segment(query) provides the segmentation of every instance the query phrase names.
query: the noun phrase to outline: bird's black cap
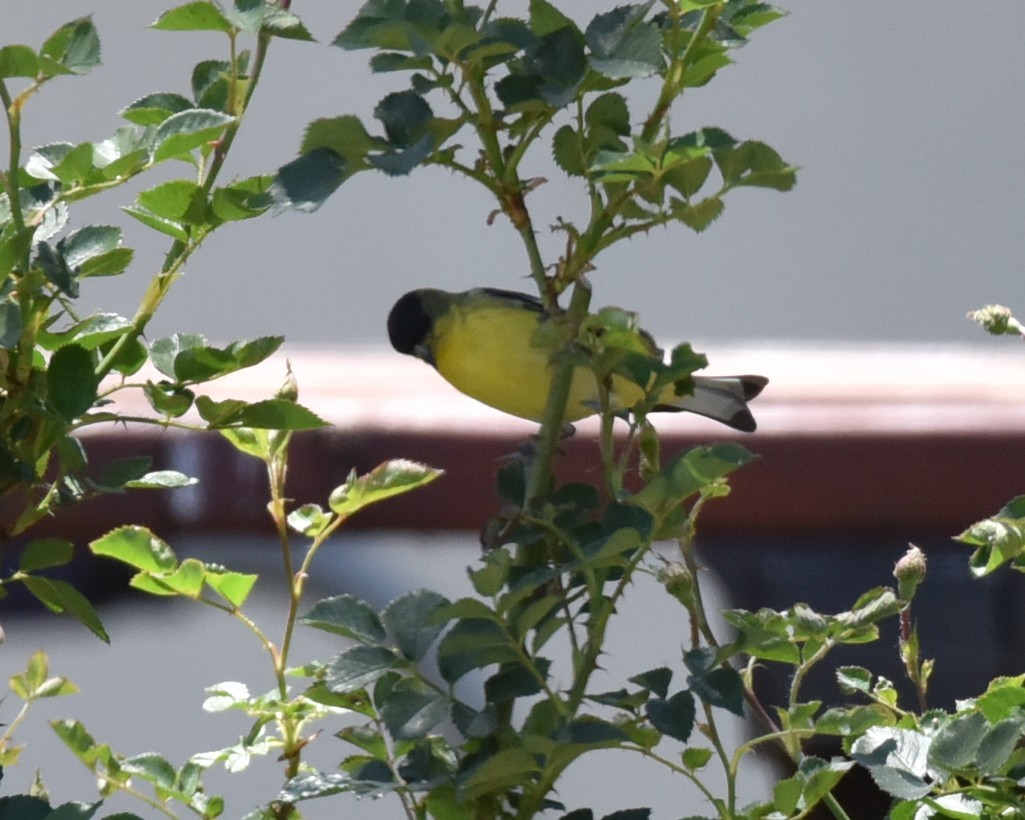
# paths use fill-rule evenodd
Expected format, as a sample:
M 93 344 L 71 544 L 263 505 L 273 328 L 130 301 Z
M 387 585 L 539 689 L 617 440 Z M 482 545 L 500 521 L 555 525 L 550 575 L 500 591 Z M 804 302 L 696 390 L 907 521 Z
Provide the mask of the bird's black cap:
M 389 338 L 394 349 L 400 353 L 414 355 L 417 346 L 422 345 L 430 332 L 432 321 L 425 308 L 420 291 L 411 291 L 400 297 L 390 311 L 387 322 Z

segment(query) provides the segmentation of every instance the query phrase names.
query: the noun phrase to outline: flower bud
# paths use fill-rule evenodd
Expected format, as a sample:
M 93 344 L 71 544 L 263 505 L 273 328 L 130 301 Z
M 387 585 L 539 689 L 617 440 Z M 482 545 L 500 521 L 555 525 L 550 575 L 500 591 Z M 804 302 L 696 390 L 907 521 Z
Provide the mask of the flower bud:
M 693 601 L 693 586 L 694 580 L 692 575 L 685 565 L 676 561 L 671 561 L 661 571 L 660 578 L 666 590 L 685 606 L 689 606 Z
M 293 402 L 297 402 L 299 394 L 297 381 L 291 370 L 290 363 L 286 363 L 286 378 L 276 393 L 275 398 Z
M 909 601 L 913 598 L 919 584 L 925 579 L 927 561 L 924 552 L 914 544 L 910 544 L 906 554 L 896 563 L 893 574 L 898 582 L 898 594 L 902 601 Z

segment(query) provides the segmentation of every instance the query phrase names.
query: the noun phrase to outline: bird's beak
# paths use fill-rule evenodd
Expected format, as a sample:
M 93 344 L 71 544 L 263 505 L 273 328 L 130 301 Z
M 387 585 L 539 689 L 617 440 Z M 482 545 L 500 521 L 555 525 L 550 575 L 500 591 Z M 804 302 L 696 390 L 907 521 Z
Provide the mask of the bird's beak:
M 427 363 L 433 367 L 437 367 L 431 349 L 425 344 L 419 344 L 414 347 L 413 351 L 413 355 Z

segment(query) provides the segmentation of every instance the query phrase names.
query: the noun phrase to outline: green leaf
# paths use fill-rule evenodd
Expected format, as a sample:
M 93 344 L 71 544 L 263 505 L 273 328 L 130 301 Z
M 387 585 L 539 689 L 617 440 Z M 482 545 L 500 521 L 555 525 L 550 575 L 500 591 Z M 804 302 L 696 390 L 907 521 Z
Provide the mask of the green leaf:
M 296 508 L 288 514 L 287 521 L 290 528 L 299 533 L 311 538 L 321 535 L 334 519 L 317 504 L 309 503 Z M 250 448 L 250 441 L 249 436 L 245 436 L 245 441 L 231 440 L 234 446 L 244 452 L 262 457 L 262 451 L 252 452 Z M 237 438 L 238 433 L 244 431 L 250 435 L 255 432 L 250 428 L 241 428 L 237 430 L 222 431 L 222 433 L 228 433 Z
M 1021 707 L 1025 706 L 1025 674 L 1012 677 L 998 677 L 990 682 L 985 693 L 976 699 L 976 705 L 986 716 L 989 721 L 995 724 L 1018 714 Z
M 159 470 L 148 472 L 137 478 L 128 481 L 123 485 L 129 489 L 174 489 L 198 484 L 198 479 L 174 470 Z
M 381 716 L 391 736 L 396 740 L 413 740 L 425 737 L 437 725 L 448 718 L 449 710 L 449 700 L 435 692 L 416 691 L 402 686 L 410 681 L 407 679 L 399 684 L 390 694 L 381 707 Z
M 691 675 L 687 680 L 692 692 L 704 702 L 714 706 L 721 707 L 738 716 L 743 717 L 744 689 L 742 679 L 737 671 L 728 667 L 720 667 L 704 673 Z
M 226 33 L 232 31 L 232 25 L 222 12 L 214 3 L 203 0 L 197 0 L 169 10 L 160 15 L 152 25 L 154 29 L 169 31 L 182 31 L 191 30 L 218 31 Z
M 208 572 L 205 577 L 206 584 L 216 592 L 235 608 L 241 607 L 244 603 L 258 579 L 258 575 L 233 572 Z
M 15 77 L 35 77 L 39 71 L 39 59 L 34 50 L 24 45 L 8 45 L 0 48 L 0 77 L 4 78 Z
M 438 646 L 438 666 L 442 676 L 448 683 L 454 683 L 469 671 L 498 663 L 518 662 L 519 656 L 509 637 L 500 625 L 491 620 L 477 619 L 458 620 L 444 636 Z
M 664 734 L 686 743 L 693 729 L 696 712 L 694 697 L 688 690 L 682 690 L 668 699 L 658 698 L 653 698 L 646 704 L 646 713 L 649 720 L 655 728 Z
M 68 265 L 59 249 L 55 249 L 47 241 L 39 241 L 35 249 L 35 266 L 42 270 L 48 281 L 72 298 L 77 298 L 79 294 L 79 284 L 77 275 Z
M 659 72 L 663 64 L 661 31 L 654 22 L 645 22 L 643 18 L 654 4 L 653 0 L 633 6 L 620 6 L 609 12 L 595 16 L 585 31 L 586 42 L 591 52 L 590 63 L 594 70 L 611 79 L 631 79 L 651 76 Z
M 695 231 L 700 233 L 704 230 L 722 214 L 725 207 L 721 198 L 717 196 L 711 196 L 694 203 L 675 203 L 672 212 L 674 217 Z
M 177 564 L 177 559 L 171 547 L 147 528 L 139 526 L 122 526 L 93 541 L 89 545 L 91 551 L 96 555 L 101 555 L 113 558 L 145 572 L 161 573 L 172 571 Z
M 541 772 L 540 766 L 533 755 L 523 748 L 508 748 L 497 752 L 470 770 L 468 775 L 459 783 L 458 792 L 463 801 L 472 801 L 479 797 L 494 793 L 504 793 L 534 780 Z
M 22 549 L 19 559 L 19 569 L 23 572 L 32 572 L 46 568 L 65 565 L 71 561 L 74 555 L 74 545 L 69 541 L 57 538 L 43 538 L 32 541 Z
M 667 667 L 660 667 L 647 671 L 629 678 L 629 682 L 633 683 L 645 689 L 654 693 L 663 699 L 667 697 L 668 689 L 673 675 L 672 670 Z
M 988 775 L 996 775 L 1003 772 L 1025 731 L 1025 718 L 1020 715 L 1001 721 L 989 728 L 979 744 L 974 763 L 979 770 Z
M 920 798 L 932 791 L 932 785 L 925 779 L 928 769 L 927 758 L 929 750 L 929 739 L 923 735 L 908 729 L 884 727 L 871 727 L 853 743 L 851 756 L 859 763 L 867 768 L 876 783 L 882 790 L 899 799 L 912 800 Z
M 200 108 L 179 112 L 169 117 L 158 126 L 155 134 L 152 154 L 155 162 L 163 161 L 172 158 L 187 158 L 190 152 L 217 139 L 228 126 L 234 122 L 235 118 L 218 111 Z
M 796 169 L 786 164 L 775 150 L 763 143 L 755 141 L 745 141 L 732 150 L 715 152 L 713 156 L 726 184 L 730 186 L 748 186 L 763 187 L 784 191 L 792 189 L 796 182 Z
M 320 147 L 307 152 L 278 170 L 275 183 L 270 191 L 281 208 L 292 208 L 302 212 L 314 212 L 356 169 L 350 168 L 345 158 L 330 148 Z
M 929 763 L 948 770 L 962 769 L 974 761 L 977 750 L 989 728 L 989 724 L 981 712 L 971 712 L 954 716 L 940 727 L 933 737 L 929 750 Z
M 563 28 L 569 27 L 575 29 L 575 23 L 547 0 L 530 0 L 529 7 L 529 21 L 531 30 L 536 36 L 541 37 Z
M 84 75 L 100 64 L 100 43 L 97 32 L 91 18 L 84 17 L 65 24 L 46 40 L 40 51 L 43 73 L 51 76 L 66 73 Z
M 332 491 L 329 502 L 332 511 L 339 515 L 349 516 L 369 505 L 413 490 L 432 482 L 441 475 L 442 471 L 414 462 L 402 459 L 397 459 L 381 464 L 365 475 L 352 477 L 344 484 Z
M 411 91 L 392 93 L 384 97 L 374 109 L 374 117 L 382 123 L 389 141 L 398 148 L 408 148 L 414 145 L 425 135 L 427 127 L 433 117 L 432 109 L 423 97 Z
M 327 666 L 324 682 L 330 691 L 343 694 L 366 688 L 391 670 L 398 661 L 395 653 L 386 647 L 378 646 L 357 645 L 347 649 L 339 655 Z
M 152 342 L 150 346 L 150 355 L 154 366 L 164 375 L 172 379 L 177 379 L 174 364 L 178 354 L 184 350 L 195 347 L 205 346 L 205 340 L 201 335 L 176 333 L 172 336 L 160 338 Z
M 112 226 L 87 226 L 70 233 L 58 243 L 58 247 L 62 252 L 67 263 L 72 268 L 77 268 L 83 266 L 90 260 L 108 253 L 118 248 L 121 244 L 122 232 L 120 228 Z
M 35 227 L 30 225 L 19 230 L 15 230 L 12 222 L 0 235 L 0 277 L 6 277 L 15 266 L 19 266 L 31 247 L 35 232 Z
M 381 644 L 386 638 L 385 629 L 373 608 L 363 601 L 351 595 L 344 594 L 319 601 L 303 616 L 298 619 L 301 624 L 370 644 Z
M 92 407 L 97 399 L 99 380 L 94 372 L 94 358 L 85 348 L 77 344 L 69 344 L 56 351 L 51 358 L 47 371 L 46 385 L 48 402 L 65 421 L 72 422 Z
M 305 154 L 321 149 L 328 149 L 342 159 L 350 174 L 369 167 L 366 161 L 367 154 L 374 150 L 380 150 L 386 147 L 384 141 L 370 135 L 359 118 L 352 115 L 344 115 L 333 118 L 326 118 L 315 120 L 308 125 L 301 147 L 301 153 Z
M 121 116 L 131 122 L 141 126 L 158 125 L 172 115 L 192 108 L 193 104 L 189 99 L 179 94 L 170 92 L 157 92 L 137 99 L 120 112 Z
M 121 206 L 122 211 L 148 227 L 179 241 L 186 242 L 189 238 L 189 232 L 182 223 L 165 219 L 137 206 Z
M 684 765 L 689 771 L 694 772 L 698 771 L 704 768 L 712 758 L 714 754 L 712 749 L 697 747 L 687 747 L 682 754 L 682 761 Z
M 23 794 L 0 797 L 0 820 L 46 820 L 52 816 L 52 810 L 48 801 L 41 798 Z
M 177 336 L 177 345 L 173 340 L 170 344 L 172 350 L 176 345 L 178 349 L 173 358 L 173 375 L 179 382 L 205 382 L 258 364 L 266 359 L 278 349 L 284 340 L 281 336 L 262 337 L 251 341 L 236 342 L 222 348 L 205 345 L 201 337 L 189 336 Z
M 442 630 L 445 623 L 436 621 L 434 616 L 440 608 L 451 603 L 444 596 L 429 590 L 415 590 L 393 600 L 381 613 L 381 619 L 385 628 L 394 639 L 400 651 L 407 660 L 415 662 L 422 660 Z
M 167 181 L 153 188 L 140 192 L 137 199 L 139 207 L 162 219 L 179 224 L 204 224 L 208 218 L 206 195 L 202 187 L 192 181 L 180 179 Z
M 1025 496 L 1019 496 L 1007 504 L 995 515 L 974 524 L 955 538 L 955 540 L 976 548 L 969 561 L 971 572 L 977 577 L 985 576 L 1006 562 L 1016 560 L 1025 550 Z
M 154 410 L 162 415 L 172 418 L 180 417 L 193 406 L 195 396 L 192 391 L 166 382 L 155 383 L 147 382 L 143 388 L 144 395 Z
M 248 404 L 239 413 L 238 422 L 244 426 L 257 429 L 291 430 L 295 431 L 317 429 L 328 425 L 328 423 L 311 411 L 301 405 L 286 399 L 268 399 Z
M 109 644 L 109 638 L 92 604 L 76 589 L 65 581 L 31 575 L 23 578 L 22 583 L 37 599 L 54 612 L 70 614 L 103 641 Z
M 269 176 L 258 176 L 234 182 L 230 185 L 214 189 L 211 200 L 211 207 L 216 217 L 223 221 L 237 221 L 252 218 L 266 212 L 272 204 L 272 198 L 269 190 L 275 178 Z

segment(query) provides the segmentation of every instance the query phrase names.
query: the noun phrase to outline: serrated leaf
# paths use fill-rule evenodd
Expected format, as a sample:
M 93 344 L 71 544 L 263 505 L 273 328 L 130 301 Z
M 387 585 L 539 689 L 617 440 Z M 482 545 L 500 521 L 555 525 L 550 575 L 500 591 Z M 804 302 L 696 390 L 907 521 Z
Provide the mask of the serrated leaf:
M 190 236 L 187 229 L 182 223 L 166 219 L 137 206 L 121 206 L 121 210 L 128 215 L 150 228 L 179 241 L 186 242 Z
M 161 14 L 151 26 L 155 29 L 169 31 L 182 31 L 191 30 L 218 31 L 226 33 L 232 31 L 232 25 L 222 12 L 214 3 L 203 0 L 197 0 L 169 10 Z
M 258 579 L 258 575 L 233 572 L 225 572 L 221 573 L 207 572 L 204 580 L 208 586 L 216 592 L 235 608 L 241 607 L 244 603 Z
M 386 647 L 378 646 L 357 645 L 349 648 L 336 657 L 326 668 L 324 681 L 329 690 L 336 693 L 347 693 L 366 688 L 392 669 L 398 661 L 396 655 Z
M 173 375 L 180 382 L 204 382 L 259 364 L 275 352 L 283 342 L 283 337 L 277 336 L 260 337 L 251 341 L 235 342 L 224 347 L 216 347 L 205 344 L 201 339 L 195 344 L 196 336 L 178 336 L 178 349 L 173 359 Z
M 434 692 L 428 692 L 398 689 L 391 693 L 381 706 L 381 716 L 389 733 L 395 740 L 413 740 L 423 738 L 437 725 L 448 718 L 449 700 Z
M 924 779 L 928 770 L 929 739 L 920 733 L 905 729 L 885 727 L 871 727 L 852 745 L 852 757 L 859 763 L 867 768 L 878 786 L 892 796 L 906 800 L 918 799 L 932 791 L 932 785 Z
M 687 742 L 693 729 L 696 713 L 696 708 L 693 695 L 688 690 L 683 690 L 667 699 L 659 698 L 653 698 L 646 704 L 646 714 L 652 725 L 661 732 L 682 742 Z
M 30 575 L 22 578 L 22 583 L 37 599 L 54 612 L 70 614 L 103 641 L 109 644 L 109 638 L 96 611 L 88 599 L 70 584 L 62 580 L 45 578 L 38 576 Z
M 137 200 L 140 207 L 162 219 L 178 224 L 203 224 L 207 217 L 207 205 L 205 192 L 201 186 L 189 180 L 180 179 L 167 181 L 139 193 Z
M 329 504 L 333 512 L 340 515 L 349 516 L 369 505 L 410 491 L 426 485 L 442 475 L 442 471 L 414 462 L 402 459 L 397 459 L 381 464 L 365 475 L 354 477 L 334 490 L 330 495 Z
M 179 94 L 170 92 L 158 92 L 139 98 L 120 111 L 121 116 L 132 123 L 143 126 L 158 125 L 172 115 L 193 108 L 192 102 L 187 98 Z
M 80 267 L 92 258 L 108 253 L 120 246 L 122 233 L 120 228 L 113 226 L 102 226 L 94 225 L 81 228 L 69 234 L 58 243 L 68 265 L 73 268 Z
M 454 683 L 472 669 L 481 668 L 497 663 L 519 661 L 519 656 L 509 637 L 500 625 L 491 620 L 477 619 L 464 619 L 456 622 L 441 640 L 438 649 L 438 666 L 443 678 L 450 683 Z
M 501 750 L 487 758 L 477 766 L 470 770 L 469 774 L 459 783 L 459 795 L 466 801 L 471 801 L 480 796 L 496 793 L 505 793 L 519 785 L 531 782 L 540 773 L 540 765 L 532 754 L 521 748 L 510 748 Z
M 443 622 L 436 622 L 433 617 L 440 609 L 450 603 L 448 599 L 438 593 L 428 590 L 415 590 L 393 600 L 381 613 L 381 619 L 384 626 L 395 641 L 400 651 L 406 659 L 415 662 L 421 661 L 444 627 Z
M 643 4 L 618 7 L 609 12 L 595 15 L 585 32 L 586 42 L 591 52 L 590 63 L 593 69 L 611 79 L 628 79 L 648 77 L 658 72 L 663 65 L 662 48 L 662 35 L 658 25 L 643 19 L 654 3 L 650 0 Z
M 159 162 L 175 157 L 185 158 L 193 150 L 209 143 L 219 137 L 227 127 L 234 122 L 235 118 L 216 110 L 200 108 L 176 113 L 164 120 L 156 129 L 153 147 L 153 160 Z
M 386 636 L 385 629 L 373 608 L 363 601 L 351 595 L 345 594 L 321 600 L 298 620 L 301 624 L 370 644 L 381 644 Z
M 286 399 L 269 399 L 247 404 L 239 413 L 238 423 L 247 427 L 259 429 L 291 430 L 295 431 L 315 429 L 329 425 L 328 423 L 308 409 L 301 405 Z
M 47 39 L 39 52 L 43 62 L 42 71 L 47 74 L 70 73 L 80 75 L 87 73 L 100 64 L 100 41 L 95 27 L 90 17 L 83 17 L 63 25 Z
M 171 571 L 177 564 L 177 559 L 171 547 L 147 528 L 139 526 L 122 526 L 93 541 L 89 545 L 91 551 L 96 555 L 101 555 L 113 558 L 145 572 L 161 573 Z
M 237 221 L 256 217 L 266 212 L 272 204 L 270 189 L 274 181 L 272 176 L 258 176 L 235 182 L 228 186 L 214 189 L 211 199 L 211 208 L 218 219 L 225 221 Z
M 280 208 L 291 208 L 304 212 L 314 212 L 357 168 L 350 168 L 345 158 L 330 148 L 320 147 L 307 152 L 278 169 L 275 182 L 271 189 L 271 193 Z

